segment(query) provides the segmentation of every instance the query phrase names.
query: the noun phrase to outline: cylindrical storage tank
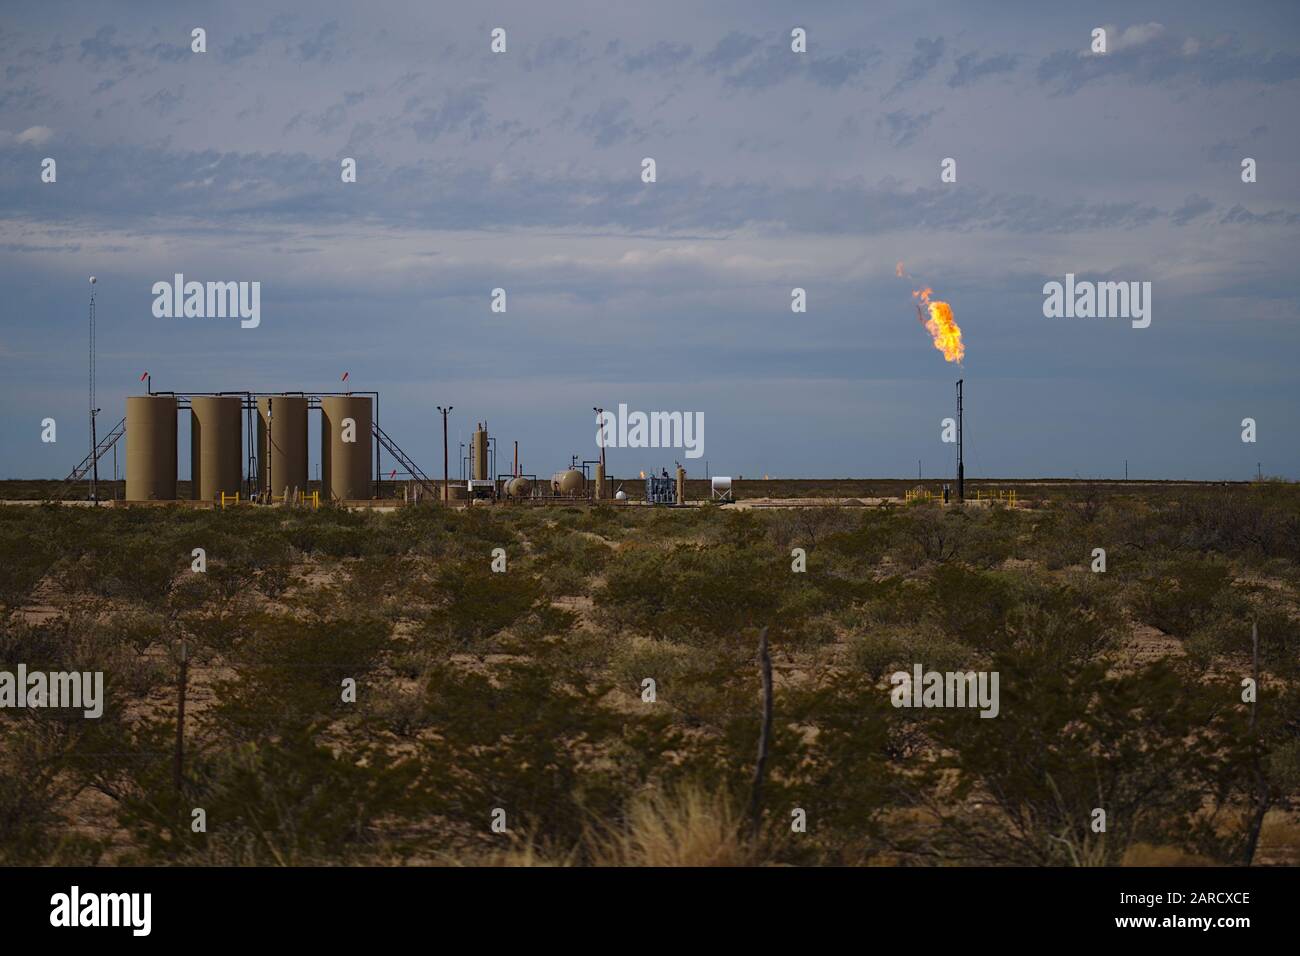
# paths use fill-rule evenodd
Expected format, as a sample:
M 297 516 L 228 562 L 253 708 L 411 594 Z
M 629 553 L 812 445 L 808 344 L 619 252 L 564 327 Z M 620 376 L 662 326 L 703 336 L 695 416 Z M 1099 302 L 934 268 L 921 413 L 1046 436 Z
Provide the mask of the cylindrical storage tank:
M 585 479 L 581 471 L 574 469 L 570 469 L 554 474 L 551 480 L 552 493 L 563 495 L 576 495 L 581 493 L 585 486 Z
M 130 501 L 175 500 L 177 496 L 177 403 L 175 396 L 133 396 L 126 399 L 126 499 Z
M 603 498 L 605 491 L 605 473 L 603 464 L 596 464 L 596 472 L 594 492 L 595 498 L 599 499 Z
M 675 497 L 677 505 L 685 504 L 686 498 L 685 488 L 686 474 L 684 467 L 678 466 L 676 470 Z
M 191 397 L 191 496 L 194 500 L 217 501 L 222 494 L 233 496 L 241 490 L 243 466 L 242 399 L 238 396 Z
M 320 401 L 321 413 L 321 466 L 322 498 L 326 500 L 369 499 L 372 495 L 372 399 L 368 396 L 323 396 Z
M 488 470 L 488 432 L 480 425 L 473 434 L 472 439 L 471 459 L 472 471 L 471 476 L 473 480 L 485 480 L 489 479 Z
M 720 497 L 724 497 L 730 495 L 732 488 L 732 478 L 725 476 L 715 476 L 711 478 L 711 488 L 715 496 Z
M 285 489 L 306 491 L 308 479 L 308 400 L 305 396 L 285 395 L 258 398 L 259 487 L 275 496 L 282 495 Z
M 507 495 L 513 498 L 524 498 L 530 496 L 532 489 L 532 482 L 527 478 L 522 476 L 518 476 L 509 481 L 506 487 L 506 491 Z

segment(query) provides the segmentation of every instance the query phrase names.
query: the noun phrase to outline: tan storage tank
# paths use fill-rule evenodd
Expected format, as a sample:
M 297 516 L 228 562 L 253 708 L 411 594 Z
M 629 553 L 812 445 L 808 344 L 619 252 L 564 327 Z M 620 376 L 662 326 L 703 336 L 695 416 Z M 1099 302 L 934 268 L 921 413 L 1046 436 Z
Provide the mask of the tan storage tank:
M 177 496 L 177 401 L 175 396 L 133 396 L 126 399 L 126 501 L 175 500 Z
M 194 500 L 217 501 L 222 494 L 233 496 L 241 492 L 243 465 L 242 398 L 238 396 L 195 396 L 191 400 L 191 496 Z
M 569 496 L 578 495 L 585 489 L 585 479 L 581 471 L 570 469 L 554 474 L 551 480 L 551 489 L 554 494 Z
M 287 486 L 291 494 L 295 490 L 306 491 L 308 479 L 308 400 L 305 396 L 285 395 L 258 398 L 258 429 L 259 487 L 275 496 L 283 495 Z M 270 419 L 269 442 L 268 437 L 268 414 Z
M 532 491 L 532 483 L 527 477 L 519 476 L 510 480 L 506 487 L 506 491 L 507 495 L 513 498 L 526 498 L 530 496 Z
M 489 480 L 488 467 L 489 463 L 488 448 L 488 434 L 484 426 L 480 424 L 472 435 L 471 462 L 472 469 L 471 476 L 473 480 Z
M 323 396 L 320 401 L 321 413 L 321 495 L 324 500 L 369 499 L 372 495 L 372 399 L 367 396 Z

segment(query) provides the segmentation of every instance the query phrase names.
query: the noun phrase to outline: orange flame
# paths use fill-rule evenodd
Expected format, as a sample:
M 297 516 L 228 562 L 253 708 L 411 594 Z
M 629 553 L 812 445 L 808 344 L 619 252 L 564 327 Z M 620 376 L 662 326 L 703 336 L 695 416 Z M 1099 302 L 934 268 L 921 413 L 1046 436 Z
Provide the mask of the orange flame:
M 918 318 L 930 334 L 935 348 L 943 353 L 945 361 L 961 363 L 964 357 L 965 349 L 962 339 L 962 331 L 955 321 L 951 307 L 947 302 L 931 299 L 934 290 L 927 288 L 912 291 L 914 298 L 918 299 Z M 929 318 L 925 318 L 920 304 L 927 306 Z

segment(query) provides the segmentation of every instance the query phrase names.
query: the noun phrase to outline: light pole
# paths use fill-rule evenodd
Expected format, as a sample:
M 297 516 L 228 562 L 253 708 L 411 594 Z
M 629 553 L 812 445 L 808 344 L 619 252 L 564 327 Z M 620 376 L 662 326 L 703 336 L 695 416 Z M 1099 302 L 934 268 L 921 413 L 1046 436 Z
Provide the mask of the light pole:
M 599 473 L 596 490 L 596 497 L 603 500 L 605 496 L 606 464 L 605 444 L 603 428 L 603 408 L 592 407 L 597 416 L 600 451 Z
M 451 405 L 445 409 L 440 406 L 436 406 L 442 416 L 443 424 L 444 468 L 443 499 L 445 504 L 449 504 L 450 500 L 449 489 L 448 441 L 447 415 L 454 409 Z
M 91 288 L 89 306 L 89 410 L 91 435 L 90 440 L 90 450 L 92 473 L 89 498 L 98 506 L 98 480 L 96 418 L 98 411 L 96 404 L 96 379 L 95 370 L 96 348 L 96 332 L 95 285 L 96 277 L 92 275 L 88 278 Z

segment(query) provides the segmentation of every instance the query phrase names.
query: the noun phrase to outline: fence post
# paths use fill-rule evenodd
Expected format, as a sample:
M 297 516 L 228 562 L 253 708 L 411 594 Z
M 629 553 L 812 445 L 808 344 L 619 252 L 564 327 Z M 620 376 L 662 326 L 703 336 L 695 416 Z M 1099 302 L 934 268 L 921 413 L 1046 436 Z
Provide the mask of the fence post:
M 757 758 L 752 784 L 749 809 L 751 838 L 757 839 L 760 831 L 761 815 L 761 791 L 764 780 L 770 740 L 770 735 L 773 712 L 773 687 L 771 662 L 768 639 L 768 626 L 764 626 L 760 631 L 759 644 L 759 657 L 761 670 L 763 694 L 763 706 Z

